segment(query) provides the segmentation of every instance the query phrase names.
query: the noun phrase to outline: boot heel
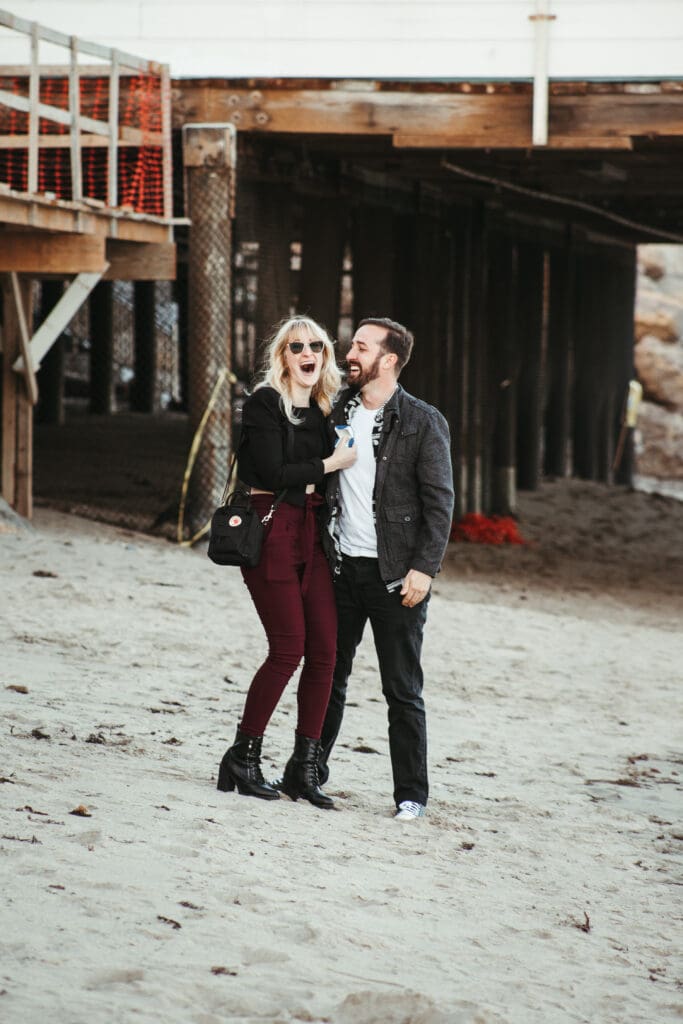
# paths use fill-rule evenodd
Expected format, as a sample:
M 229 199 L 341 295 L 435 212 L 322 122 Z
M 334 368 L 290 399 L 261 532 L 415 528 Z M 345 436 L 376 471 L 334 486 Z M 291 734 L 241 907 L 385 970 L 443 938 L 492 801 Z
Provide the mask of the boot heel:
M 286 796 L 294 802 L 296 802 L 302 794 L 300 790 L 283 782 L 279 790 Z
M 328 809 L 334 807 L 334 801 L 320 789 L 318 770 L 318 765 L 320 753 L 320 741 L 295 733 L 295 749 L 285 768 L 281 789 L 291 800 L 296 801 L 300 798 L 307 800 L 316 807 L 323 809 Z
M 236 783 L 227 765 L 221 764 L 217 783 L 217 789 L 224 792 L 230 792 L 234 791 Z
M 270 800 L 279 799 L 279 792 L 268 785 L 263 778 L 260 763 L 261 745 L 262 737 L 255 737 L 245 734 L 238 728 L 234 744 L 226 752 L 220 764 L 217 785 L 217 789 L 224 792 L 232 792 L 237 788 L 238 794 Z

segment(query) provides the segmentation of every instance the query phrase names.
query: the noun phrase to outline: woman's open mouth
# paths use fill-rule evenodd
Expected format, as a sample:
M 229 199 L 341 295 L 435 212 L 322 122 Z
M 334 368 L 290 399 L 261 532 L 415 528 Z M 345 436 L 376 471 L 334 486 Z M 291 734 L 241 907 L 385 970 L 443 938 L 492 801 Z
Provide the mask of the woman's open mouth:
M 307 375 L 315 373 L 316 367 L 316 363 L 313 361 L 300 364 L 300 368 L 303 373 Z

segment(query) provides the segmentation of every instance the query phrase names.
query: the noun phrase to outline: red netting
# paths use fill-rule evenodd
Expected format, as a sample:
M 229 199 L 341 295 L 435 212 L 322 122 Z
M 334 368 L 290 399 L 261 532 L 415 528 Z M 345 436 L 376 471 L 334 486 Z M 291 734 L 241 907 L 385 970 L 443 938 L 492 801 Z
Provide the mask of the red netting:
M 512 517 L 496 516 L 497 515 L 487 516 L 477 513 L 466 514 L 459 522 L 454 523 L 451 532 L 451 539 L 455 541 L 499 545 L 507 543 L 520 545 L 527 543 L 520 534 L 516 522 Z
M 132 143 L 124 138 L 118 145 L 118 206 L 127 207 L 137 212 L 159 215 L 164 213 L 163 153 L 158 141 L 144 138 L 151 133 L 160 133 L 162 127 L 160 78 L 150 75 L 120 78 L 119 125 L 142 133 L 142 138 Z M 38 171 L 38 192 L 64 199 L 73 199 L 68 139 L 69 127 L 45 118 L 39 118 L 39 132 L 42 144 L 39 150 Z M 0 105 L 0 180 L 16 191 L 28 191 L 28 114 Z M 86 129 L 81 138 L 81 170 L 83 196 L 108 203 L 108 151 L 105 136 L 93 137 Z M 80 114 L 104 123 L 109 119 L 109 78 L 82 77 L 80 81 Z M 68 78 L 40 78 L 40 101 L 65 110 L 69 109 Z M 28 97 L 28 77 L 0 78 L 0 88 L 19 96 Z M 64 146 L 53 142 L 55 136 L 64 137 Z

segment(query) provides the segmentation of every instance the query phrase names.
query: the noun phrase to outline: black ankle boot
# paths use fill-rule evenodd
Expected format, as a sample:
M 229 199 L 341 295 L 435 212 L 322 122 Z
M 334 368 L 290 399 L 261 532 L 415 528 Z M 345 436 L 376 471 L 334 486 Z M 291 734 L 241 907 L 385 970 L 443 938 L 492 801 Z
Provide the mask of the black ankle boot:
M 227 750 L 220 765 L 217 788 L 222 791 L 233 791 L 236 787 L 240 794 L 271 800 L 279 798 L 279 793 L 264 781 L 260 764 L 261 747 L 263 737 L 255 737 L 244 734 L 238 727 L 233 745 Z
M 319 748 L 318 763 L 318 781 L 320 786 L 324 786 L 327 782 L 329 780 L 330 772 L 328 761 L 332 748 L 332 744 L 324 748 L 321 743 Z
M 320 744 L 318 740 L 303 736 L 297 733 L 295 737 L 295 746 L 294 751 L 285 768 L 281 790 L 295 802 L 300 796 L 320 808 L 330 808 L 334 807 L 334 801 L 320 790 L 318 760 L 320 752 Z

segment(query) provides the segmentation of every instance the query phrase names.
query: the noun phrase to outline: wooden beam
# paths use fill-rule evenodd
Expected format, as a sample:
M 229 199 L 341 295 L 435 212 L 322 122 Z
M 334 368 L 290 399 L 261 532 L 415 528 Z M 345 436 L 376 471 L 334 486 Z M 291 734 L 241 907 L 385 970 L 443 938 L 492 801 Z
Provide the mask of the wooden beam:
M 117 142 L 118 137 L 134 145 L 163 145 L 163 135 L 159 132 L 151 132 L 119 124 L 117 133 L 114 137 Z M 69 110 L 52 106 L 44 103 L 37 103 L 36 108 L 38 117 L 67 126 L 71 125 L 72 117 Z M 0 89 L 0 105 L 11 109 L 31 114 L 31 104 L 28 98 Z M 112 128 L 110 123 L 101 121 L 85 116 L 80 116 L 80 126 L 92 134 L 104 136 L 110 141 L 112 137 Z
M 27 332 L 32 317 L 31 288 L 31 279 L 20 279 L 15 275 L 5 274 L 0 276 L 3 295 L 2 408 L 2 493 L 4 498 L 20 515 L 30 518 L 32 514 L 32 455 L 33 405 L 31 396 L 18 375 L 12 372 L 12 363 L 20 353 L 23 345 L 22 333 Z
M 41 360 L 87 298 L 92 290 L 101 278 L 103 271 L 92 273 L 81 273 L 72 281 L 57 304 L 34 335 L 30 345 L 30 355 L 36 371 L 40 366 Z M 21 356 L 13 363 L 13 369 L 18 372 L 23 372 L 24 361 Z
M 342 82 L 313 82 L 311 87 L 277 87 L 271 79 L 260 89 L 251 82 L 175 82 L 174 119 L 177 128 L 187 121 L 232 122 L 240 131 L 318 134 L 344 134 L 401 137 L 430 135 L 461 140 L 477 140 L 479 146 L 531 148 L 532 100 L 531 89 L 496 90 L 466 82 L 450 89 L 436 83 L 421 83 L 419 87 L 406 88 L 406 83 L 380 83 L 369 81 L 352 87 Z M 623 148 L 631 136 L 683 136 L 683 92 L 628 93 L 618 82 L 601 91 L 592 91 L 583 83 L 574 83 L 573 93 L 551 94 L 549 102 L 549 145 L 561 148 Z
M 70 149 L 73 144 L 73 133 L 58 135 L 50 135 L 44 134 L 39 136 L 39 149 Z M 30 136 L 24 134 L 0 136 L 0 150 L 25 150 L 29 147 Z M 78 137 L 80 149 L 95 148 L 108 148 L 109 140 L 106 136 L 82 133 Z M 118 148 L 139 148 L 142 144 L 140 140 L 134 141 L 118 139 Z M 152 133 L 144 144 L 160 146 L 161 136 L 156 133 Z M 159 140 L 153 142 L 153 137 Z
M 160 94 L 161 114 L 162 154 L 163 208 L 164 217 L 171 218 L 173 214 L 173 189 L 172 185 L 173 169 L 171 112 L 171 88 L 170 71 L 168 65 L 162 65 L 160 72 Z
M 16 322 L 15 307 L 9 275 L 0 275 L 0 288 L 2 292 L 3 318 L 2 329 L 2 344 L 0 352 L 0 362 L 2 369 L 0 380 L 1 394 L 0 409 L 1 419 L 0 442 L 2 446 L 1 471 L 1 494 L 10 506 L 14 507 L 16 490 L 16 436 L 17 432 L 16 413 L 17 396 L 21 385 L 19 378 L 12 371 L 12 362 L 18 354 L 18 330 Z
M 109 268 L 104 275 L 104 280 L 137 281 L 151 281 L 174 280 L 176 276 L 176 245 L 171 243 L 140 243 L 109 239 L 106 243 L 106 258 L 109 264 Z
M 104 239 L 90 235 L 67 235 L 36 232 L 8 231 L 0 233 L 0 271 L 30 273 L 38 277 L 50 274 L 65 276 L 78 273 L 103 271 L 106 265 Z
M 36 193 L 38 185 L 38 165 L 39 155 L 38 151 L 39 135 L 40 75 L 38 64 L 39 41 L 37 23 L 33 21 L 30 32 L 30 42 L 31 64 L 29 82 L 29 95 L 28 99 L 29 125 L 28 174 L 27 191 Z
M 498 133 L 494 142 L 489 135 L 468 136 L 458 135 L 442 135 L 422 133 L 396 133 L 392 139 L 393 147 L 401 149 L 409 148 L 424 149 L 517 148 L 521 145 L 525 145 L 517 133 Z M 610 150 L 633 150 L 633 140 L 627 136 L 577 137 L 556 135 L 550 136 L 547 143 L 540 148 L 544 150 L 553 149 Z M 528 143 L 528 148 L 537 148 Z
M 37 37 L 41 40 L 66 48 L 70 46 L 71 37 L 56 30 L 16 16 L 5 10 L 0 10 L 0 24 L 19 33 L 30 34 L 34 25 Z M 121 65 L 132 70 L 136 70 L 146 73 L 156 73 L 158 66 L 155 62 L 141 58 L 123 51 L 118 51 L 118 57 Z M 113 52 L 111 48 L 95 43 L 84 40 L 78 39 L 77 48 L 79 52 L 107 61 L 111 61 Z
M 105 206 L 88 200 L 80 203 L 50 199 L 43 196 L 16 192 L 2 187 L 0 182 L 0 223 L 29 227 L 34 230 L 56 231 L 116 238 L 125 241 L 164 243 L 171 241 L 173 236 L 173 224 L 188 223 L 182 219 L 175 219 L 171 222 L 160 217 L 124 211 L 112 211 Z
M 29 328 L 26 317 L 25 300 L 17 273 L 11 271 L 10 278 L 15 307 L 15 312 L 19 333 L 19 348 L 21 355 L 20 372 L 22 372 L 25 380 L 27 392 L 31 405 L 36 405 L 38 397 L 38 390 L 30 346 L 30 339 Z
M 72 35 L 70 49 L 69 100 L 69 107 L 71 118 L 69 137 L 70 137 L 70 159 L 72 186 L 72 200 L 79 201 L 82 197 L 81 138 L 80 115 L 80 83 L 78 67 L 78 42 L 76 37 Z
M 109 101 L 108 105 L 109 125 L 108 138 L 109 136 L 107 187 L 107 203 L 112 208 L 118 206 L 118 149 L 117 145 L 119 130 L 119 76 L 118 55 L 117 51 L 113 49 L 109 73 Z

